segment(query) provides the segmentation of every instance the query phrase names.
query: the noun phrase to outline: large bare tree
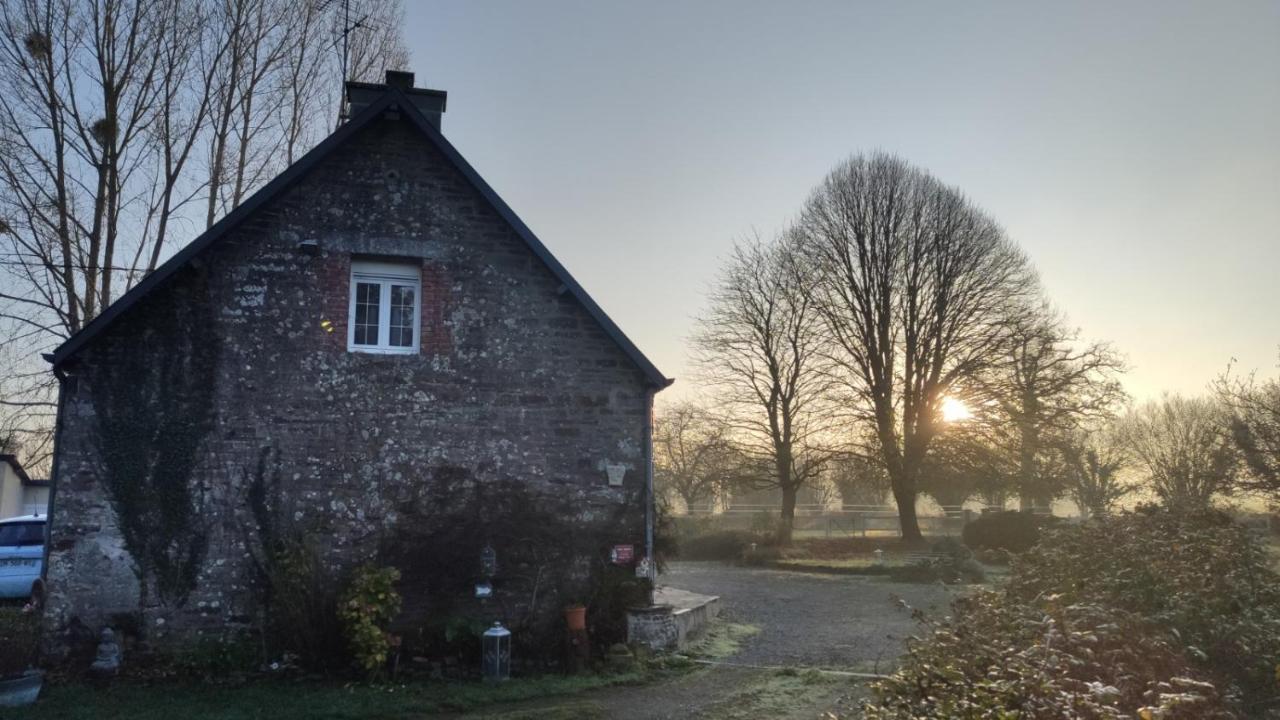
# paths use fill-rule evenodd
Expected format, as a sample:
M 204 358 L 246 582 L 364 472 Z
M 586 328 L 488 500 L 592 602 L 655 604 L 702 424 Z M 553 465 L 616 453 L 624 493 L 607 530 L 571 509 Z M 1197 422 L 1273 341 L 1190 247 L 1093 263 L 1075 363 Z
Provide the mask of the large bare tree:
M 1138 467 L 1145 475 L 1151 489 L 1163 503 L 1172 508 L 1185 509 L 1207 507 L 1214 498 L 1232 490 L 1237 476 L 1239 461 L 1228 428 L 1229 412 L 1213 398 L 1167 395 L 1158 401 L 1151 401 L 1133 410 L 1119 422 L 1120 439 Z
M 787 239 L 764 243 L 758 239 L 737 244 L 722 272 L 694 338 L 697 364 L 704 381 L 717 395 L 731 430 L 732 441 L 748 460 L 737 478 L 757 487 L 777 487 L 782 494 L 779 540 L 790 543 L 798 491 L 817 477 L 831 457 L 833 421 L 827 406 L 831 388 L 830 369 L 824 353 L 820 319 L 804 284 L 810 281 Z
M 1017 468 L 1013 483 L 1024 512 L 1045 504 L 1063 491 L 1058 473 L 1045 472 L 1045 464 L 1056 461 L 1054 444 L 1086 423 L 1111 416 L 1126 397 L 1118 378 L 1125 366 L 1121 358 L 1105 343 L 1081 343 L 1078 330 L 1070 329 L 1057 313 L 1042 303 L 1010 319 L 1010 336 L 993 364 L 967 384 L 974 391 L 967 397 L 978 421 L 1007 429 L 995 434 Z
M 993 362 L 1008 339 L 1008 315 L 1035 295 L 1037 283 L 1027 260 L 993 220 L 967 200 L 961 192 L 893 155 L 854 156 L 834 169 L 808 199 L 798 228 L 807 262 L 815 276 L 809 294 L 824 323 L 843 382 L 853 396 L 854 406 L 874 428 L 899 511 L 903 540 L 921 540 L 915 507 L 922 467 L 937 431 L 943 399 L 953 386 L 979 373 Z

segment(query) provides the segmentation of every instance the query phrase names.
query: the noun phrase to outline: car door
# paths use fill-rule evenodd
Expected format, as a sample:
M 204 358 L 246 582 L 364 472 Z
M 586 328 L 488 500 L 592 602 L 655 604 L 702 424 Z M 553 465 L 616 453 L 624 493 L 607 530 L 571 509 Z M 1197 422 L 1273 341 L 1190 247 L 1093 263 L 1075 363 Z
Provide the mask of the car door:
M 43 520 L 0 523 L 0 598 L 25 598 L 31 595 L 33 585 L 40 576 L 43 557 L 44 529 L 45 525 Z

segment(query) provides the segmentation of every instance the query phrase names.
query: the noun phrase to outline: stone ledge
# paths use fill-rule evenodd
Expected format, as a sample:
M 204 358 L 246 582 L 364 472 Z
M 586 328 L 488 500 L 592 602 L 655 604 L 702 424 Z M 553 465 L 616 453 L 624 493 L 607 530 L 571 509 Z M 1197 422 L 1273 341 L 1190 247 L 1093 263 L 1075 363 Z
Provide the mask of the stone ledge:
M 684 649 L 691 640 L 699 636 L 719 613 L 721 599 L 717 596 L 702 595 L 669 587 L 658 587 L 654 593 L 655 605 L 628 610 L 628 642 L 644 645 L 654 651 L 676 651 Z

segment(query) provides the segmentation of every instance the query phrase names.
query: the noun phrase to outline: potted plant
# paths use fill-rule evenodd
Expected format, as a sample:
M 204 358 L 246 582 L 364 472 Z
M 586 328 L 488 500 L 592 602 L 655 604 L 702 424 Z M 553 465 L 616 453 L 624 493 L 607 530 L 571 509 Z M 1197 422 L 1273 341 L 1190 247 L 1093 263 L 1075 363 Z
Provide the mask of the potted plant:
M 586 631 L 586 605 L 579 601 L 575 600 L 569 602 L 564 609 L 564 616 L 569 631 Z
M 43 671 L 35 668 L 38 653 L 40 634 L 39 612 L 32 604 L 21 607 L 0 607 L 0 707 L 11 707 L 27 705 L 34 703 L 40 691 L 43 679 Z

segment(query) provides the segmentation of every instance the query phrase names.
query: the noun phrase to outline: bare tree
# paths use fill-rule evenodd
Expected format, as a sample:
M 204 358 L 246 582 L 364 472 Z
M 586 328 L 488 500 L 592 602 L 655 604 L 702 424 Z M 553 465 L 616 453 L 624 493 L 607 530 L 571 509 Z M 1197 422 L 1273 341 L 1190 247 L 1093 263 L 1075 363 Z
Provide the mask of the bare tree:
M 23 408 L 22 432 L 30 434 L 49 431 L 30 422 L 53 413 L 52 382 L 38 356 L 80 329 L 129 287 L 155 268 L 174 246 L 175 229 L 209 224 L 240 202 L 329 127 L 338 107 L 342 61 L 333 44 L 335 2 L 320 0 L 8 0 L 0 4 L 0 333 L 8 340 L 0 423 Z M 380 61 L 406 62 L 401 22 L 354 27 L 347 35 L 365 59 L 362 72 L 373 74 Z M 403 0 L 364 0 L 358 3 L 371 18 L 400 18 Z
M 701 319 L 695 339 L 697 365 L 708 386 L 717 393 L 732 431 L 732 441 L 747 459 L 738 478 L 755 487 L 777 487 L 783 493 L 779 540 L 789 544 L 799 489 L 816 478 L 832 455 L 829 448 L 832 419 L 825 406 L 831 386 L 828 364 L 823 355 L 819 319 L 808 293 L 801 288 L 808 280 L 785 239 L 768 244 L 756 239 L 736 246 L 711 296 L 711 307 Z
M 1117 375 L 1125 369 L 1122 359 L 1104 343 L 1082 344 L 1077 331 L 1070 329 L 1047 304 L 1040 304 L 1009 321 L 1010 335 L 995 364 L 975 376 L 970 384 L 975 390 L 970 403 L 981 422 L 1008 427 L 1002 445 L 1017 465 L 1013 488 L 1019 495 L 1022 510 L 1029 511 L 1038 504 L 1045 504 L 1063 490 L 1054 474 L 1045 472 L 1044 464 L 1054 462 L 1053 446 L 1057 438 L 1070 434 L 1084 423 L 1109 416 L 1126 397 Z
M 1280 497 L 1280 380 L 1259 381 L 1251 374 L 1242 378 L 1233 378 L 1229 371 L 1215 382 L 1215 392 L 1230 414 L 1230 432 L 1244 465 L 1245 471 L 1240 478 L 1243 489 L 1263 495 L 1274 501 Z
M 1104 516 L 1110 513 L 1117 502 L 1134 491 L 1137 487 L 1123 479 L 1121 474 L 1126 464 L 1125 452 L 1110 428 L 1095 428 L 1091 430 L 1077 430 L 1059 437 L 1055 445 L 1061 474 L 1068 495 L 1075 503 L 1084 517 Z
M 828 474 L 832 482 L 840 494 L 843 504 L 849 505 L 878 506 L 885 502 L 891 489 L 889 478 L 878 457 L 870 458 L 854 454 L 849 454 L 833 460 L 829 465 Z
M 1213 498 L 1232 490 L 1237 474 L 1238 460 L 1229 432 L 1226 410 L 1220 404 L 1209 398 L 1186 398 L 1179 395 L 1166 395 L 1158 402 L 1149 402 L 1130 412 L 1119 424 L 1120 440 L 1133 457 L 1136 465 L 1145 473 L 1151 488 L 1164 504 L 1172 508 L 1196 508 L 1208 506 Z
M 691 513 L 701 503 L 714 499 L 734 471 L 727 426 L 698 404 L 687 401 L 663 407 L 656 415 L 654 430 L 655 480 L 661 490 L 677 494 Z
M 855 156 L 837 167 L 808 199 L 799 228 L 806 257 L 815 275 L 809 293 L 835 347 L 840 376 L 853 396 L 854 406 L 875 429 L 884 463 L 891 479 L 904 540 L 921 540 L 915 508 L 922 468 L 939 423 L 941 402 L 951 388 L 988 367 L 1008 337 L 1008 315 L 1035 295 L 1037 282 L 1027 260 L 992 219 L 972 205 L 960 192 L 892 155 Z

